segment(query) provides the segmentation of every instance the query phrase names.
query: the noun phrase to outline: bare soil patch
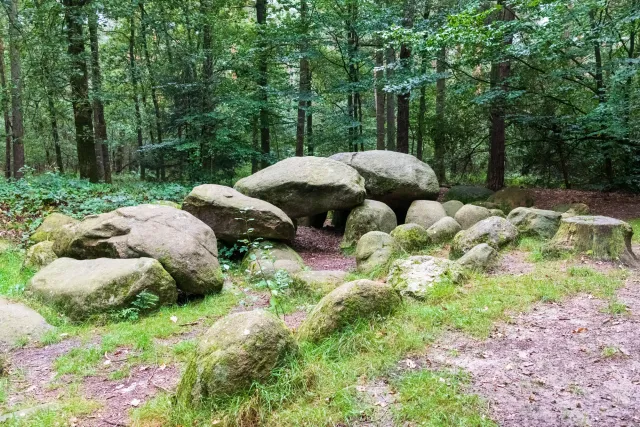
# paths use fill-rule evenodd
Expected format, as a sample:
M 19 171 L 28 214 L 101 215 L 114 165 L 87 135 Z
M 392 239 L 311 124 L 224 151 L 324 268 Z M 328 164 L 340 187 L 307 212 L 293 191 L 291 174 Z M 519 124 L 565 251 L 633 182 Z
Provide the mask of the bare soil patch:
M 546 304 L 537 306 L 532 312 L 517 316 L 511 324 L 503 324 L 496 327 L 490 339 L 481 342 L 457 333 L 448 333 L 429 353 L 427 362 L 433 367 L 461 369 L 472 374 L 471 392 L 477 393 L 489 402 L 492 417 L 502 426 L 623 426 L 640 425 L 640 282 L 637 277 L 619 291 L 618 297 L 629 309 L 629 315 L 615 317 L 603 312 L 607 303 L 587 295 L 581 295 L 562 304 Z
M 331 227 L 326 227 L 322 229 L 301 226 L 298 227 L 296 237 L 292 243 L 292 247 L 302 258 L 305 264 L 314 270 L 337 270 L 348 271 L 356 268 L 355 257 L 344 255 L 340 249 L 340 244 L 343 236 L 341 232 Z
M 497 265 L 490 271 L 491 275 L 513 275 L 518 276 L 531 273 L 535 269 L 535 265 L 531 262 L 527 260 L 529 253 L 520 251 L 512 251 L 501 254 Z

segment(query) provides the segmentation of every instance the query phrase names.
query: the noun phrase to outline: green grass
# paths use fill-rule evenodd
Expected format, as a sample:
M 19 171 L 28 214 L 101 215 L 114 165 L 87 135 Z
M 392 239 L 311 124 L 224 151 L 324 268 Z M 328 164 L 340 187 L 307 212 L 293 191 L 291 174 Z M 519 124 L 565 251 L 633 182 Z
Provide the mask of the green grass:
M 640 218 L 636 219 L 633 219 L 627 222 L 632 226 L 634 233 L 633 238 L 633 242 L 636 243 L 640 243 Z

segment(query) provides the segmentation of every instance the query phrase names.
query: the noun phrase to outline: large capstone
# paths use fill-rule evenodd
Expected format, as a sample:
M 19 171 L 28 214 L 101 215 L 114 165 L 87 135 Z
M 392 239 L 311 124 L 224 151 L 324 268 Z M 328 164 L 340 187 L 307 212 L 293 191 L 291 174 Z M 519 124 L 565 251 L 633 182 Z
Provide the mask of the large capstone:
M 65 226 L 71 226 L 77 224 L 78 220 L 63 214 L 55 212 L 45 218 L 42 223 L 30 237 L 30 240 L 35 243 L 46 241 L 55 241 Z
M 411 203 L 416 200 L 435 200 L 439 193 L 439 185 L 436 175 L 429 165 L 419 160 L 414 156 L 407 154 L 391 151 L 374 150 L 355 153 L 342 153 L 334 154 L 331 158 L 342 162 L 354 168 L 364 177 L 366 182 L 367 198 L 377 200 L 385 203 L 395 211 L 406 211 Z
M 202 221 L 213 230 L 217 239 L 231 243 L 250 237 L 251 239 L 284 240 L 292 240 L 295 236 L 295 228 L 291 219 L 279 208 L 267 202 L 254 198 L 246 196 L 230 187 L 211 184 L 206 184 L 194 188 L 186 198 L 183 204 L 183 209 Z
M 415 223 L 427 229 L 441 219 L 448 215 L 442 205 L 436 201 L 417 200 L 412 203 L 407 213 L 405 221 L 407 223 Z
M 385 233 L 389 233 L 397 227 L 397 219 L 393 210 L 385 204 L 381 202 L 373 200 L 365 200 L 363 204 L 353 209 L 347 219 L 344 237 L 341 246 L 346 248 L 354 246 L 363 235 L 371 231 L 380 231 Z
M 287 245 L 283 243 L 266 241 L 268 242 L 260 242 L 249 249 L 244 262 L 247 270 L 251 276 L 260 279 L 265 279 L 274 277 L 280 271 L 284 271 L 290 276 L 302 271 L 305 267 L 302 258 L 292 249 Z
M 518 228 L 519 233 L 526 236 L 530 236 L 548 239 L 552 238 L 556 233 L 559 227 L 562 214 L 554 211 L 520 207 L 515 209 L 509 213 L 507 219 Z
M 33 340 L 39 340 L 47 332 L 52 328 L 40 314 L 25 305 L 0 298 L 0 350 L 4 350 L 14 346 L 20 341 L 24 339 Z
M 27 292 L 44 302 L 53 306 L 73 320 L 79 321 L 87 319 L 94 315 L 106 314 L 124 309 L 136 308 L 140 311 L 148 311 L 164 305 L 176 303 L 177 297 L 177 290 L 175 282 L 158 261 L 151 258 L 125 259 L 110 259 L 104 258 L 88 260 L 77 260 L 69 258 L 59 258 L 38 272 L 27 285 Z M 152 294 L 156 297 L 139 297 L 143 294 Z M 146 300 L 140 303 L 140 298 Z M 137 300 L 139 305 L 133 305 Z
M 497 250 L 507 245 L 515 240 L 518 236 L 518 230 L 514 225 L 504 218 L 494 216 L 479 222 L 468 229 L 460 232 L 456 235 L 453 241 L 451 251 L 452 256 L 459 257 L 463 255 L 479 244 L 485 243 Z
M 205 294 L 218 291 L 222 288 L 223 280 L 219 265 L 216 238 L 210 227 L 189 213 L 171 207 L 156 205 L 141 205 L 122 208 L 104 214 L 90 216 L 64 233 L 54 244 L 54 251 L 58 256 L 80 259 L 91 259 L 104 257 L 124 259 L 146 257 L 157 259 L 175 280 L 179 289 L 190 294 Z
M 353 168 L 343 163 L 332 159 L 308 156 L 310 157 L 293 157 L 281 161 L 237 182 L 234 188 L 245 195 L 266 201 L 280 208 L 291 218 L 297 218 L 316 215 L 334 210 L 349 210 L 359 205 L 364 201 L 366 193 L 364 178 Z
M 483 220 L 492 216 L 490 210 L 486 208 L 474 205 L 468 205 L 464 206 L 458 210 L 454 217 L 463 230 L 467 229 L 471 227 L 475 224 Z
M 359 273 L 369 274 L 374 272 L 383 270 L 399 248 L 397 243 L 393 237 L 386 233 L 377 231 L 366 233 L 358 242 L 355 253 L 357 269 Z
M 232 313 L 219 320 L 201 337 L 194 355 L 189 362 L 178 386 L 176 396 L 179 405 L 190 407 L 197 405 L 210 399 L 228 396 L 247 390 L 255 383 L 268 380 L 273 370 L 283 364 L 287 358 L 297 352 L 297 345 L 291 332 L 282 321 L 272 314 L 261 310 Z
M 404 295 L 410 296 L 417 299 L 424 299 L 428 297 L 435 285 L 442 283 L 452 283 L 456 284 L 461 282 L 463 278 L 462 270 L 457 264 L 449 260 L 430 256 L 412 256 L 407 259 L 403 259 L 395 261 L 390 269 L 387 281 L 394 289 Z
M 298 334 L 300 340 L 318 341 L 345 327 L 362 319 L 388 315 L 400 306 L 401 300 L 398 294 L 388 284 L 367 280 L 359 280 L 346 283 L 337 288 L 323 298 L 311 312 L 300 327 Z
M 444 197 L 444 201 L 458 200 L 464 204 L 481 201 L 485 201 L 494 193 L 492 190 L 479 186 L 473 186 L 464 185 L 460 186 L 452 186 L 447 192 Z

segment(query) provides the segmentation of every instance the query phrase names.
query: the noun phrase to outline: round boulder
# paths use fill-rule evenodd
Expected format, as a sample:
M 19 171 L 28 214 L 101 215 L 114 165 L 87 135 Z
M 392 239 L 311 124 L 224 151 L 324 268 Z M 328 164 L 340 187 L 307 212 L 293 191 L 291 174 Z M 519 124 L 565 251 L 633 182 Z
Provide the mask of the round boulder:
M 303 270 L 305 266 L 303 260 L 294 250 L 284 243 L 270 242 L 261 242 L 258 246 L 250 249 L 245 258 L 246 268 L 251 276 L 261 278 L 272 278 L 279 271 L 286 271 L 289 275 L 293 275 Z
M 288 356 L 294 355 L 297 351 L 297 345 L 291 332 L 282 321 L 272 314 L 261 310 L 255 310 L 230 314 L 217 321 L 200 339 L 195 354 L 189 362 L 178 386 L 176 394 L 178 404 L 190 407 L 213 398 L 228 396 L 247 390 L 256 382 L 262 382 L 268 380 L 273 370 L 283 364 Z
M 57 239 L 59 234 L 65 226 L 74 225 L 80 221 L 66 215 L 56 212 L 54 212 L 46 217 L 41 224 L 30 237 L 31 242 L 37 243 L 50 240 L 53 241 Z
M 67 229 L 55 242 L 54 251 L 58 256 L 80 259 L 91 259 L 104 257 L 125 259 L 147 257 L 157 259 L 174 279 L 179 289 L 189 294 L 205 294 L 219 291 L 223 284 L 223 278 L 219 267 L 216 237 L 210 227 L 187 212 L 170 207 L 157 205 L 141 205 L 122 208 L 108 213 L 86 217 L 83 221 Z
M 429 294 L 434 285 L 443 282 L 449 281 L 455 284 L 460 283 L 463 279 L 462 271 L 457 264 L 449 260 L 430 256 L 412 256 L 407 259 L 395 261 L 390 270 L 387 282 L 397 291 L 403 295 L 407 295 L 417 299 L 425 299 Z
M 479 222 L 483 220 L 492 216 L 491 211 L 486 208 L 474 205 L 469 204 L 462 207 L 456 214 L 454 218 L 459 224 L 463 230 L 467 229 Z
M 344 248 L 353 247 L 363 235 L 371 231 L 381 231 L 385 233 L 390 233 L 397 225 L 397 219 L 395 214 L 392 209 L 385 204 L 381 202 L 373 200 L 365 200 L 363 204 L 353 209 L 347 219 L 344 237 L 341 246 Z
M 466 204 L 479 201 L 485 201 L 494 193 L 492 190 L 479 186 L 462 185 L 460 186 L 452 186 L 447 192 L 444 197 L 444 201 L 456 200 Z
M 295 236 L 295 228 L 293 222 L 282 210 L 267 202 L 246 196 L 230 187 L 211 184 L 206 184 L 194 188 L 186 198 L 183 204 L 183 209 L 202 221 L 213 230 L 217 239 L 230 243 L 234 243 L 249 236 L 253 239 L 258 238 L 273 240 L 292 240 Z
M 302 271 L 294 274 L 293 279 L 301 286 L 310 291 L 317 294 L 325 295 L 344 283 L 344 280 L 347 275 L 347 272 L 338 270 L 324 270 L 322 271 Z
M 53 249 L 54 241 L 44 241 L 31 246 L 26 252 L 23 267 L 25 268 L 37 270 L 53 262 L 57 257 Z
M 38 340 L 47 332 L 52 328 L 39 313 L 28 307 L 22 304 L 12 302 L 0 297 L 0 349 L 5 350 L 14 346 L 19 341 L 26 338 L 30 340 Z
M 430 242 L 429 236 L 425 228 L 417 224 L 409 223 L 396 227 L 391 233 L 391 235 L 395 240 L 400 248 L 409 253 L 417 252 L 426 248 Z
M 316 342 L 349 325 L 361 319 L 385 316 L 391 313 L 401 305 L 401 299 L 391 286 L 383 283 L 367 280 L 357 280 L 340 286 L 328 294 L 320 301 L 301 325 L 298 334 L 300 340 Z
M 486 243 L 493 248 L 497 250 L 514 241 L 518 236 L 518 230 L 514 225 L 504 218 L 494 216 L 483 220 L 474 225 L 469 229 L 459 232 L 455 237 L 452 244 L 451 253 L 454 257 L 459 257 L 466 253 L 476 246 L 482 243 Z
M 448 216 L 441 219 L 427 229 L 427 234 L 429 238 L 431 243 L 436 244 L 441 244 L 449 241 L 462 229 L 460 225 L 456 220 Z
M 405 211 L 414 200 L 435 200 L 439 194 L 439 185 L 436 175 L 430 166 L 411 155 L 392 151 L 373 150 L 355 153 L 339 153 L 329 157 L 344 163 L 356 169 L 365 179 L 367 198 L 380 201 L 388 205 L 395 211 Z
M 451 217 L 455 217 L 455 214 L 465 205 L 461 202 L 456 200 L 451 200 L 443 203 L 442 204 L 443 208 L 444 208 L 447 215 Z
M 554 211 L 529 208 L 521 208 L 515 209 L 509 213 L 507 219 L 518 228 L 519 233 L 526 236 L 531 236 L 549 239 L 555 235 L 559 227 L 562 214 Z
M 110 259 L 104 258 L 88 260 L 78 260 L 67 258 L 59 258 L 39 271 L 27 285 L 27 292 L 39 299 L 55 307 L 74 321 L 86 320 L 92 316 L 130 308 L 142 292 L 153 294 L 157 299 L 152 306 L 139 308 L 143 311 L 148 311 L 164 305 L 176 303 L 177 297 L 176 283 L 157 260 L 149 258 L 127 259 Z
M 416 200 L 411 205 L 407 213 L 405 223 L 412 223 L 420 225 L 425 228 L 429 228 L 439 220 L 447 216 L 446 212 L 442 205 L 438 202 L 434 201 Z
M 364 201 L 366 193 L 364 178 L 353 168 L 341 162 L 326 158 L 309 157 L 293 157 L 281 161 L 237 182 L 234 188 L 245 195 L 266 201 L 280 208 L 291 218 L 299 218 L 324 213 L 333 210 L 348 210 L 359 205 Z
M 392 258 L 398 249 L 397 243 L 393 237 L 386 233 L 378 231 L 366 233 L 358 242 L 355 253 L 357 269 L 359 273 L 369 274 L 379 270 L 383 269 Z
M 498 256 L 498 252 L 486 243 L 482 243 L 474 247 L 459 259 L 457 263 L 464 268 L 470 270 L 480 272 L 487 270 L 497 262 Z

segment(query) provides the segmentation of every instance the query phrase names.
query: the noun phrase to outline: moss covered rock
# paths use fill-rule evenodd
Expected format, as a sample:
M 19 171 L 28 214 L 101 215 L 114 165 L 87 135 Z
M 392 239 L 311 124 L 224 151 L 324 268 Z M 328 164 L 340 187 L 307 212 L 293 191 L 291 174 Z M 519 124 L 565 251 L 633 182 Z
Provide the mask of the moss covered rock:
M 329 270 L 325 271 L 302 271 L 294 274 L 293 278 L 299 285 L 316 294 L 325 295 L 332 291 L 340 285 L 344 283 L 344 280 L 347 275 L 347 272 L 338 270 Z
M 185 199 L 183 205 L 183 209 L 202 221 L 214 231 L 217 239 L 234 244 L 239 240 L 246 239 L 248 235 L 253 239 L 282 240 L 292 240 L 295 236 L 295 228 L 293 222 L 282 210 L 268 202 L 246 196 L 230 187 L 211 184 L 196 186 Z
M 479 272 L 485 271 L 497 263 L 498 257 L 498 252 L 486 243 L 482 243 L 474 247 L 461 257 L 457 262 L 459 265 L 468 270 Z
M 283 364 L 287 358 L 297 352 L 297 345 L 291 332 L 282 321 L 275 316 L 262 310 L 255 310 L 246 312 L 233 313 L 219 320 L 201 337 L 194 355 L 189 362 L 178 386 L 176 395 L 178 404 L 189 407 L 197 405 L 210 399 L 232 395 L 249 389 L 253 383 L 267 381 L 273 370 Z
M 492 216 L 498 216 L 504 218 L 506 218 L 506 216 L 504 212 L 500 209 L 490 209 Z
M 344 248 L 349 248 L 355 246 L 360 238 L 365 234 L 371 231 L 380 231 L 385 233 L 389 233 L 397 227 L 397 219 L 395 214 L 392 209 L 385 204 L 381 202 L 373 200 L 365 200 L 363 204 L 354 208 L 349 215 L 347 219 L 344 237 L 341 246 Z
M 181 209 L 182 207 L 180 204 L 172 201 L 164 200 L 157 200 L 152 203 L 153 204 L 154 204 L 162 206 L 166 206 L 171 207 L 177 209 Z
M 79 223 L 64 230 L 54 243 L 54 252 L 59 256 L 79 259 L 110 258 L 120 258 L 125 259 L 147 257 L 157 259 L 174 279 L 181 290 L 189 294 L 206 294 L 219 291 L 223 284 L 223 278 L 219 267 L 216 237 L 210 227 L 187 212 L 166 206 L 154 205 L 141 205 L 122 208 L 105 214 L 89 216 Z
M 391 235 L 395 240 L 400 248 L 407 252 L 412 253 L 425 249 L 429 245 L 430 241 L 429 236 L 425 228 L 417 224 L 408 223 L 396 227 L 391 233 Z
M 442 203 L 443 208 L 444 208 L 447 215 L 451 217 L 455 217 L 455 215 L 464 205 L 465 204 L 461 202 L 456 200 L 452 200 Z
M 262 278 L 271 278 L 280 270 L 286 271 L 290 275 L 300 272 L 305 268 L 304 263 L 302 259 L 294 250 L 284 243 L 274 242 L 261 242 L 258 247 L 250 249 L 245 257 L 244 264 L 251 276 Z
M 0 350 L 6 350 L 16 345 L 18 341 L 26 338 L 32 340 L 39 340 L 47 332 L 53 329 L 40 314 L 25 305 L 0 298 Z
M 26 252 L 23 267 L 25 268 L 37 270 L 49 264 L 58 258 L 53 250 L 54 241 L 44 241 L 31 246 Z
M 514 187 L 507 187 L 493 194 L 487 201 L 497 204 L 499 208 L 505 212 L 510 212 L 514 209 L 520 207 L 532 207 L 535 203 L 535 199 L 533 194 L 530 190 Z
M 356 259 L 357 269 L 360 273 L 369 274 L 374 272 L 383 270 L 388 263 L 399 249 L 398 245 L 394 238 L 388 234 L 383 232 L 375 231 L 365 234 L 358 242 L 355 255 Z
M 45 218 L 42 223 L 30 237 L 31 242 L 37 243 L 50 240 L 53 241 L 57 239 L 59 234 L 65 226 L 74 225 L 80 221 L 66 215 L 56 212 L 54 212 Z
M 358 280 L 347 283 L 337 288 L 326 296 L 319 302 L 299 328 L 298 336 L 301 340 L 318 341 L 341 329 L 362 319 L 388 315 L 400 306 L 401 298 L 388 284 L 366 280 Z
M 430 256 L 413 256 L 406 259 L 395 261 L 390 270 L 387 281 L 392 287 L 403 295 L 407 295 L 419 299 L 424 299 L 430 294 L 431 290 L 436 284 L 448 281 L 455 283 L 460 283 L 463 279 L 462 269 L 455 263 L 446 259 L 438 258 Z
M 439 220 L 447 216 L 447 214 L 443 207 L 438 201 L 415 200 L 411 205 L 407 213 L 405 223 L 412 223 L 420 225 L 425 228 L 429 228 Z
M 474 205 L 465 205 L 457 212 L 454 218 L 458 223 L 461 227 L 464 230 L 469 228 L 475 224 L 483 220 L 492 216 L 491 212 L 486 208 Z
M 554 211 L 529 208 L 521 208 L 515 209 L 509 213 L 507 219 L 518 228 L 519 233 L 526 236 L 530 236 L 548 239 L 552 238 L 557 232 L 562 214 Z
M 466 230 L 459 232 L 455 237 L 452 244 L 451 253 L 453 257 L 457 258 L 463 255 L 479 244 L 485 243 L 497 250 L 507 245 L 515 240 L 518 236 L 518 230 L 512 223 L 503 218 L 494 216 L 483 220 Z
M 175 282 L 158 261 L 150 258 L 126 259 L 111 259 L 103 258 L 91 260 L 76 260 L 68 258 L 59 258 L 39 271 L 28 284 L 26 289 L 28 293 L 55 307 L 73 320 L 84 320 L 96 315 L 133 307 L 132 304 L 141 293 L 146 292 L 156 296 L 157 300 L 152 306 L 141 309 L 142 311 L 154 309 L 163 305 L 176 303 L 177 291 Z
M 307 156 L 287 158 L 252 175 L 237 182 L 234 188 L 245 195 L 266 201 L 280 208 L 291 218 L 296 218 L 315 215 L 333 210 L 347 210 L 359 205 L 364 201 L 366 193 L 364 178 L 353 168 L 342 162 L 326 158 Z
M 439 244 L 444 243 L 449 241 L 462 229 L 460 225 L 454 218 L 449 217 L 445 217 L 440 220 L 427 229 L 427 234 L 431 243 L 435 244 Z
M 467 204 L 478 201 L 485 201 L 494 193 L 492 190 L 479 186 L 471 186 L 463 185 L 461 186 L 455 186 L 451 187 L 444 197 L 444 201 L 456 200 L 462 202 L 463 204 Z
M 633 228 L 627 223 L 617 219 L 601 216 L 576 216 L 562 219 L 557 233 L 544 250 L 553 253 L 562 252 L 585 253 L 596 259 L 609 260 L 619 260 L 628 266 L 635 267 L 640 266 L 640 261 L 633 251 L 631 241 L 633 234 Z

